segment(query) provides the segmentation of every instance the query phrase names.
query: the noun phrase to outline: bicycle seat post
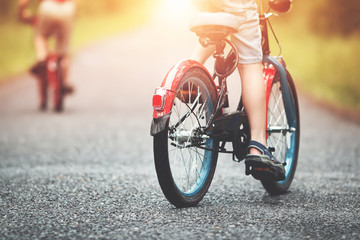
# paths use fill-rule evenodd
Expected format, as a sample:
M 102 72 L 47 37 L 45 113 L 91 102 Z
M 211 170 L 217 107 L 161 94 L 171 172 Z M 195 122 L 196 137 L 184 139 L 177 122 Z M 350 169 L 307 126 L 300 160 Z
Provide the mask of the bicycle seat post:
M 222 71 L 225 69 L 225 60 L 224 51 L 226 44 L 224 41 L 219 41 L 215 43 L 215 46 L 216 48 L 214 53 L 213 56 L 216 60 L 216 68 Z
M 214 76 L 217 76 L 218 80 L 218 87 L 220 90 L 220 105 L 223 110 L 228 108 L 229 106 L 228 92 L 226 79 L 228 75 L 222 75 L 218 73 L 225 73 L 226 71 L 227 66 L 225 58 L 225 54 L 224 51 L 226 46 L 226 42 L 222 39 L 218 39 L 220 40 L 214 41 L 215 47 L 215 51 L 213 55 L 215 59 L 215 63 L 214 68 L 215 68 L 215 72 Z
M 225 42 L 221 41 L 215 43 L 216 48 L 214 54 L 213 53 L 214 58 L 218 59 L 219 58 L 225 59 L 224 58 L 224 50 L 226 45 Z

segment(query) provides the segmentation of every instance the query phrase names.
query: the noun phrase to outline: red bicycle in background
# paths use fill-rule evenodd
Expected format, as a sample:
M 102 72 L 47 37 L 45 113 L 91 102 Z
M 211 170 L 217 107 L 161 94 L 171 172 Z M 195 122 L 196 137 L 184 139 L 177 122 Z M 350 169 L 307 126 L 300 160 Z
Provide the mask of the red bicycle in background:
M 30 0 L 19 0 L 18 11 L 20 21 L 31 26 L 35 29 L 35 46 L 37 54 L 38 62 L 31 67 L 30 72 L 38 79 L 39 105 L 40 110 L 46 110 L 48 106 L 48 100 L 51 96 L 54 111 L 61 112 L 64 108 L 64 99 L 65 95 L 73 92 L 73 88 L 65 83 L 68 63 L 67 58 L 67 54 L 68 40 L 72 23 L 72 17 L 75 7 L 70 1 L 66 2 L 46 1 L 41 2 L 39 6 L 38 15 L 35 15 L 27 8 Z M 56 41 L 56 52 L 53 53 L 49 52 L 48 45 L 48 41 L 50 37 L 55 37 Z
M 37 64 L 29 71 L 37 77 L 39 89 L 39 94 L 40 110 L 46 110 L 48 105 L 48 97 L 49 89 L 51 89 L 50 94 L 51 92 L 53 103 L 53 107 L 54 111 L 61 112 L 64 107 L 64 97 L 67 92 L 64 86 L 63 77 L 63 71 L 61 65 L 61 58 L 55 52 L 47 57 L 46 61 Z

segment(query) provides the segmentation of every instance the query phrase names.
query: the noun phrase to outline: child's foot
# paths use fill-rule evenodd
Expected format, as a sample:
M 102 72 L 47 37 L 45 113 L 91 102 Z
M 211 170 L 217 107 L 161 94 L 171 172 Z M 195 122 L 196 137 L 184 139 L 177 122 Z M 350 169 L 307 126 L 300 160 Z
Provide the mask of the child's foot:
M 72 94 L 74 91 L 74 87 L 70 85 L 64 85 L 62 89 L 63 93 L 66 94 Z
M 260 143 L 256 141 L 250 141 L 248 149 L 254 148 L 260 151 L 262 155 L 254 154 L 248 154 L 245 159 L 246 169 L 246 175 L 252 174 L 255 179 L 262 180 L 271 180 L 280 181 L 285 180 L 285 170 L 283 164 L 278 161 L 270 152 L 265 146 Z

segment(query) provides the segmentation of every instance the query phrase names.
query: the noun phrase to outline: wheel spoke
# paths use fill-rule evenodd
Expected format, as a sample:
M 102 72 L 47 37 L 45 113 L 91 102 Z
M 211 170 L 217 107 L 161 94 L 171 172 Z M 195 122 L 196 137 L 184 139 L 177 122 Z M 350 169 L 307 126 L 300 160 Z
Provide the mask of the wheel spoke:
M 167 128 L 167 132 L 161 132 L 154 136 L 154 150 L 156 170 L 159 182 L 166 198 L 177 207 L 194 206 L 202 199 L 210 185 L 216 165 L 217 159 L 217 152 L 205 149 L 217 149 L 219 143 L 205 134 L 205 129 L 215 107 L 216 99 L 216 89 L 212 83 L 212 78 L 206 71 L 198 67 L 194 67 L 186 71 L 175 90 L 175 96 L 169 113 L 170 117 Z
M 173 177 L 179 189 L 185 193 L 196 190 L 198 184 L 205 180 L 199 180 L 208 174 L 202 174 L 202 171 L 209 171 L 207 167 L 208 163 L 203 161 L 209 161 L 205 150 L 195 147 L 193 141 L 198 141 L 199 136 L 195 134 L 200 128 L 206 126 L 207 121 L 210 119 L 204 114 L 212 111 L 209 108 L 209 95 L 206 95 L 201 87 L 189 81 L 180 88 L 173 106 L 173 114 L 170 119 L 169 126 L 169 158 L 172 158 L 171 166 Z M 199 141 L 204 142 L 206 140 L 201 140 Z
M 287 135 L 291 134 L 289 130 L 289 125 L 288 127 L 287 120 L 282 95 L 279 82 L 273 84 L 271 92 L 269 103 L 268 120 L 268 124 L 269 134 L 268 145 L 275 148 L 275 156 L 279 161 L 284 162 L 286 159 L 286 153 L 288 146 L 286 139 Z
M 290 171 L 293 159 L 294 148 L 297 148 L 297 144 L 295 141 L 293 136 L 296 136 L 298 130 L 295 128 L 290 128 L 286 115 L 283 96 L 281 90 L 279 81 L 273 83 L 271 91 L 269 100 L 268 113 L 268 145 L 275 148 L 274 156 L 280 161 L 286 164 L 286 172 Z

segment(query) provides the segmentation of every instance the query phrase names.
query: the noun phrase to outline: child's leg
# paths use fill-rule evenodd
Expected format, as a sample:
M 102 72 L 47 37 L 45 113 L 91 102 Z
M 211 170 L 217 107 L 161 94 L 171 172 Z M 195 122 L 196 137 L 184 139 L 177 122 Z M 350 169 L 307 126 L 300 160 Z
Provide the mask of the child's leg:
M 242 98 L 243 102 L 248 118 L 250 126 L 251 134 L 251 139 L 259 142 L 266 146 L 266 101 L 265 86 L 263 78 L 262 66 L 261 63 L 256 63 L 252 64 L 239 64 L 238 69 L 241 77 L 242 85 Z M 256 148 L 250 148 L 250 154 L 261 154 Z
M 265 87 L 263 76 L 262 67 L 261 63 L 256 63 L 252 64 L 239 64 L 238 68 L 242 83 L 242 98 L 248 117 L 250 126 L 251 134 L 251 139 L 259 142 L 266 146 L 266 110 Z M 199 43 L 195 49 L 193 53 L 191 58 L 203 64 L 207 59 L 214 51 L 213 47 L 203 48 Z M 250 148 L 250 154 L 261 154 L 256 148 Z
M 48 47 L 47 40 L 43 35 L 37 34 L 36 35 L 34 41 L 35 49 L 38 61 L 43 61 L 47 58 L 48 54 Z
M 202 64 L 204 64 L 207 59 L 213 54 L 215 50 L 215 46 L 211 45 L 206 48 L 202 47 L 200 43 L 197 43 L 194 50 L 193 51 L 191 58 L 192 59 L 197 61 Z

